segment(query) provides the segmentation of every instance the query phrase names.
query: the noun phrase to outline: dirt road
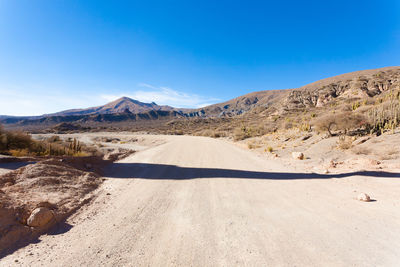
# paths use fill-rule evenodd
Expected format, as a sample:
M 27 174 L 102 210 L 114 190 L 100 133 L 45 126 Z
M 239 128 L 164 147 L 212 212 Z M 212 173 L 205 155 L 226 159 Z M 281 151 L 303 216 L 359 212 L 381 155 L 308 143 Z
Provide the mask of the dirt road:
M 0 261 L 1 266 L 14 266 L 19 264 L 29 266 L 237 266 L 394 266 L 400 262 L 400 178 L 394 178 L 389 174 L 382 178 L 375 177 L 375 173 L 367 173 L 336 175 L 322 175 L 294 172 L 274 160 L 267 160 L 224 141 L 201 137 L 169 136 L 165 144 L 142 151 L 111 166 L 108 171 L 108 176 L 96 201 L 69 219 L 66 224 L 55 233 L 41 237 L 39 242 L 20 249 Z M 366 203 L 354 200 L 359 192 L 368 192 L 377 201 Z

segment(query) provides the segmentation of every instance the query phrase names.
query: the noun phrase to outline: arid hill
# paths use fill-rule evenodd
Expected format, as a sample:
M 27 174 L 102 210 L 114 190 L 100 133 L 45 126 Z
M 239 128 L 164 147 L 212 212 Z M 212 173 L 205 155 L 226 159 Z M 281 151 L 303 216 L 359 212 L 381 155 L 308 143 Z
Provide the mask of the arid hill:
M 68 110 L 52 114 L 46 116 L 59 116 L 82 115 L 107 114 L 130 113 L 134 113 L 134 114 L 146 112 L 151 111 L 170 111 L 175 109 L 169 106 L 160 106 L 153 102 L 151 103 L 145 103 L 126 97 L 122 97 L 105 105 L 101 106 L 84 109 L 76 109 Z
M 222 103 L 214 104 L 198 110 L 192 113 L 198 112 L 206 117 L 215 116 L 234 116 L 243 114 L 255 108 L 257 113 L 266 109 L 271 108 L 281 111 L 290 111 L 294 109 L 314 107 L 321 107 L 333 100 L 343 100 L 353 98 L 358 98 L 373 97 L 391 89 L 399 88 L 400 84 L 400 67 L 386 67 L 377 69 L 357 71 L 323 79 L 315 82 L 295 89 L 277 90 L 269 90 L 250 93 Z
M 51 127 L 60 123 L 76 123 L 85 127 L 114 127 L 128 129 L 138 129 L 143 130 L 143 124 L 152 129 L 168 128 L 172 125 L 178 125 L 187 124 L 187 118 L 194 118 L 196 123 L 188 122 L 195 125 L 207 123 L 211 120 L 211 124 L 218 124 L 220 119 L 238 119 L 242 125 L 250 121 L 257 122 L 261 118 L 276 121 L 290 114 L 296 117 L 298 113 L 311 112 L 318 114 L 326 113 L 326 111 L 339 106 L 357 104 L 356 101 L 373 102 L 379 97 L 388 93 L 392 90 L 400 90 L 400 67 L 387 67 L 378 69 L 358 71 L 327 78 L 295 89 L 277 90 L 268 90 L 250 93 L 225 102 L 197 109 L 179 109 L 168 106 L 160 106 L 154 103 L 144 103 L 124 97 L 102 106 L 85 109 L 68 110 L 53 114 L 44 115 L 39 117 L 0 117 L 0 121 L 8 128 L 21 128 L 30 130 Z

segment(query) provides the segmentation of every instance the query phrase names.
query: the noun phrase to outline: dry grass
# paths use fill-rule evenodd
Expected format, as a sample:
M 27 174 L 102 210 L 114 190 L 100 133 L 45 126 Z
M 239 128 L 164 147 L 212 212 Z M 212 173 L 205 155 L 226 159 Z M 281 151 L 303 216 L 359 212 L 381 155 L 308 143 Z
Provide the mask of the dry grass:
M 100 156 L 101 153 L 94 147 L 90 147 L 80 143 L 80 142 L 75 139 L 65 141 L 60 139 L 59 136 L 52 136 L 45 140 L 39 141 L 33 140 L 30 135 L 22 132 L 6 131 L 0 129 L 0 153 L 6 154 L 18 157 L 27 156 L 63 156 L 65 155 L 77 157 L 90 156 Z
M 265 152 L 267 152 L 271 153 L 275 150 L 270 146 L 268 146 L 265 150 Z
M 337 147 L 342 150 L 347 150 L 353 147 L 353 139 L 347 136 L 340 136 L 337 142 Z

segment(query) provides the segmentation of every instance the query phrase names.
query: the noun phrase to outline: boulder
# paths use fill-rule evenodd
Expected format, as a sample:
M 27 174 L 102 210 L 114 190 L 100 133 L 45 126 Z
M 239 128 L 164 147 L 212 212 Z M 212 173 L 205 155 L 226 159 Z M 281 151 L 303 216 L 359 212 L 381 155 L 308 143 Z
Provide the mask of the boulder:
M 368 202 L 371 200 L 369 195 L 364 193 L 360 193 L 357 198 L 359 201 Z
M 40 207 L 33 210 L 27 221 L 27 225 L 33 227 L 42 227 L 46 225 L 54 218 L 54 214 L 52 211 L 45 207 Z
M 303 160 L 304 158 L 304 154 L 301 152 L 292 152 L 292 156 L 294 159 Z

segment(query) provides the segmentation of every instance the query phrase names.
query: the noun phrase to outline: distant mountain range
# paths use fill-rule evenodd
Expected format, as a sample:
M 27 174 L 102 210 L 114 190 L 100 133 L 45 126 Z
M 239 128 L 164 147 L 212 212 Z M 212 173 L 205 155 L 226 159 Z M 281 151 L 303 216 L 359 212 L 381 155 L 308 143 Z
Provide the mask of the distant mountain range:
M 12 123 L 17 123 L 23 121 L 26 123 L 29 121 L 47 121 L 54 117 L 75 117 L 79 118 L 83 116 L 103 115 L 108 114 L 108 115 L 117 114 L 137 114 L 144 113 L 152 111 L 162 111 L 166 112 L 178 110 L 172 107 L 164 105 L 160 106 L 153 102 L 151 103 L 145 103 L 126 97 L 121 97 L 121 98 L 106 104 L 102 106 L 92 107 L 84 109 L 73 109 L 62 111 L 56 113 L 46 114 L 38 116 L 16 116 L 0 115 L 0 121 L 7 124 Z
M 400 88 L 400 67 L 388 67 L 378 69 L 358 71 L 328 78 L 294 89 L 258 91 L 247 94 L 228 101 L 197 109 L 181 109 L 168 106 L 161 106 L 154 103 L 144 103 L 127 97 L 123 97 L 102 106 L 83 109 L 75 109 L 39 116 L 27 116 L 23 117 L 13 116 L 0 116 L 0 122 L 4 124 L 17 124 L 22 125 L 37 124 L 52 124 L 64 122 L 76 122 L 81 123 L 96 122 L 119 122 L 127 120 L 153 120 L 163 118 L 198 117 L 202 118 L 215 117 L 234 117 L 246 114 L 262 114 L 266 116 L 309 108 L 322 107 L 333 101 L 346 101 L 353 98 L 370 98 L 380 94 L 392 88 Z
M 84 109 L 74 109 L 63 111 L 57 113 L 45 115 L 46 116 L 59 116 L 82 115 L 105 114 L 130 113 L 134 113 L 134 114 L 147 112 L 150 111 L 171 111 L 176 109 L 169 106 L 160 106 L 153 102 L 151 103 L 145 103 L 126 97 L 122 97 L 105 105 L 101 106 Z

